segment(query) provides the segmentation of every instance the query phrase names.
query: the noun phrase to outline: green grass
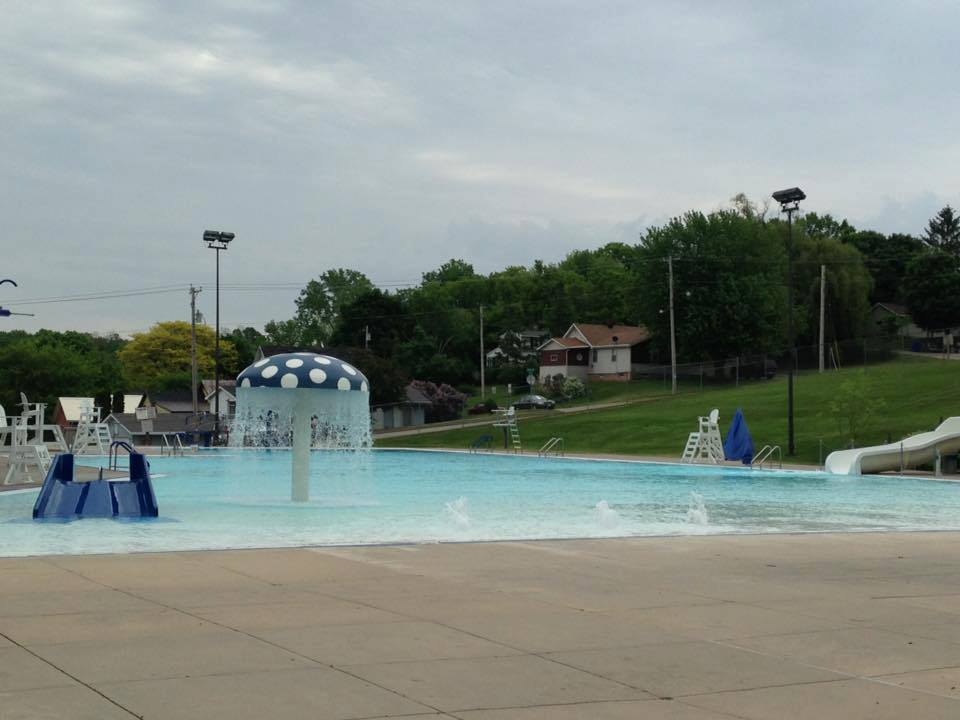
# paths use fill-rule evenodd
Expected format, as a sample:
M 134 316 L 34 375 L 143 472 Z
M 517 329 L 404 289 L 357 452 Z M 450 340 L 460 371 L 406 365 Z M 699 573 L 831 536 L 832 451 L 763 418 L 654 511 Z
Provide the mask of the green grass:
M 588 452 L 680 456 L 688 433 L 696 429 L 696 418 L 717 406 L 721 412 L 721 429 L 725 432 L 737 407 L 742 408 L 758 449 L 766 443 L 787 446 L 787 385 L 785 377 L 741 386 L 693 391 L 664 397 L 661 383 L 631 383 L 609 389 L 596 387 L 609 400 L 622 397 L 638 401 L 623 407 L 566 415 L 553 411 L 535 411 L 520 418 L 521 437 L 526 451 L 533 452 L 552 436 L 563 436 L 567 452 Z M 933 428 L 942 417 L 960 414 L 960 362 L 923 359 L 901 359 L 865 368 L 798 376 L 795 381 L 795 428 L 798 462 L 819 463 L 821 441 L 825 452 L 849 445 L 828 405 L 841 392 L 841 385 L 857 373 L 866 373 L 869 393 L 883 402 L 883 406 L 857 436 L 857 446 L 881 443 Z M 431 447 L 464 448 L 483 433 L 500 433 L 496 428 L 474 427 L 442 432 L 376 440 L 379 447 Z
M 669 393 L 669 386 L 662 381 L 640 380 L 627 383 L 619 382 L 593 382 L 588 387 L 588 391 L 585 397 L 559 403 L 563 407 L 580 406 L 615 401 L 626 401 Z M 515 390 L 511 395 L 507 395 L 505 385 L 488 386 L 487 397 L 495 400 L 500 407 L 507 407 L 529 393 L 527 386 L 522 386 L 522 391 Z M 482 402 L 477 387 L 468 399 L 467 406 L 471 407 Z M 496 388 L 496 393 L 491 392 L 491 388 Z M 535 389 L 534 394 L 543 394 Z M 470 417 L 465 412 L 464 417 Z

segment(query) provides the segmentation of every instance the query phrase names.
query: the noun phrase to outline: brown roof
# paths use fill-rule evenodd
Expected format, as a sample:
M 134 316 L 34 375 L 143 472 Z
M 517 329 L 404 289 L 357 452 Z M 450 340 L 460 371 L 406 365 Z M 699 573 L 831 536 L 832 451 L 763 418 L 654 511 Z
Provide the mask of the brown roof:
M 906 317 L 909 315 L 908 309 L 904 305 L 890 302 L 879 302 L 874 305 L 874 308 L 879 307 L 883 308 L 896 315 Z
M 632 346 L 648 340 L 650 336 L 649 330 L 642 326 L 615 325 L 576 323 L 575 327 L 585 336 L 592 347 L 616 346 Z
M 570 338 L 562 337 L 560 338 L 552 338 L 552 340 L 557 342 L 567 347 L 586 347 L 588 346 L 577 338 Z

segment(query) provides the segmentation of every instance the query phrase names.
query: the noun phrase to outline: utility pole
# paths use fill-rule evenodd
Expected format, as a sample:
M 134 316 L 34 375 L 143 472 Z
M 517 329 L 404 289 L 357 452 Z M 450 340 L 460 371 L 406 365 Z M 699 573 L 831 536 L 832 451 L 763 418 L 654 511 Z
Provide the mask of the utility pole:
M 369 330 L 369 325 L 365 325 L 364 332 L 364 348 L 369 350 L 369 342 L 371 338 Z
M 672 381 L 671 394 L 677 394 L 677 374 L 676 353 L 675 330 L 674 297 L 673 266 L 672 255 L 667 258 L 668 265 L 669 283 L 669 304 L 670 326 L 671 360 L 671 375 Z
M 819 372 L 823 374 L 825 367 L 825 308 L 825 293 L 826 265 L 821 263 L 820 292 L 820 321 L 819 344 Z
M 480 325 L 480 372 L 481 394 L 481 399 L 485 401 L 485 359 L 484 336 L 483 305 L 481 304 L 479 309 Z
M 197 393 L 199 381 L 198 376 L 196 329 L 197 312 L 196 307 L 196 296 L 201 292 L 202 288 L 198 288 L 191 285 L 189 290 L 190 294 L 191 318 L 191 359 L 192 397 L 193 413 L 195 422 L 198 415 L 198 402 Z

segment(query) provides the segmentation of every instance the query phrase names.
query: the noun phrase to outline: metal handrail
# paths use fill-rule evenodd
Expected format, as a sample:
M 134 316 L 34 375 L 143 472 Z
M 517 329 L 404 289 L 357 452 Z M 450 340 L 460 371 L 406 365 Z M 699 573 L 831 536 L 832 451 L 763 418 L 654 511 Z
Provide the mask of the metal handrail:
M 560 456 L 565 454 L 564 441 L 562 437 L 552 437 L 542 446 L 538 452 L 538 457 L 547 457 L 551 451 Z
M 764 464 L 776 453 L 777 454 L 778 468 L 782 470 L 782 451 L 780 445 L 765 445 L 755 457 L 751 463 L 751 467 L 756 467 L 759 469 L 763 469 Z
M 118 440 L 112 442 L 109 449 L 108 466 L 111 470 L 118 470 L 119 456 L 119 450 L 123 449 L 127 451 L 128 455 L 136 451 L 134 449 L 127 441 Z

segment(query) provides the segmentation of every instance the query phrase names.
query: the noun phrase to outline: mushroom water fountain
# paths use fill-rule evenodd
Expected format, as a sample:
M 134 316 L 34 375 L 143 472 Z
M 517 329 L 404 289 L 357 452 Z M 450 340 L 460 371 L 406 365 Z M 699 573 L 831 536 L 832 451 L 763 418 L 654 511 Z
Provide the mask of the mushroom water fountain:
M 230 436 L 230 446 L 292 448 L 292 470 L 291 499 L 296 502 L 309 501 L 310 453 L 312 448 L 332 450 L 367 450 L 372 444 L 369 404 L 369 384 L 365 376 L 353 366 L 334 357 L 307 352 L 274 355 L 255 362 L 237 377 L 237 406 Z

